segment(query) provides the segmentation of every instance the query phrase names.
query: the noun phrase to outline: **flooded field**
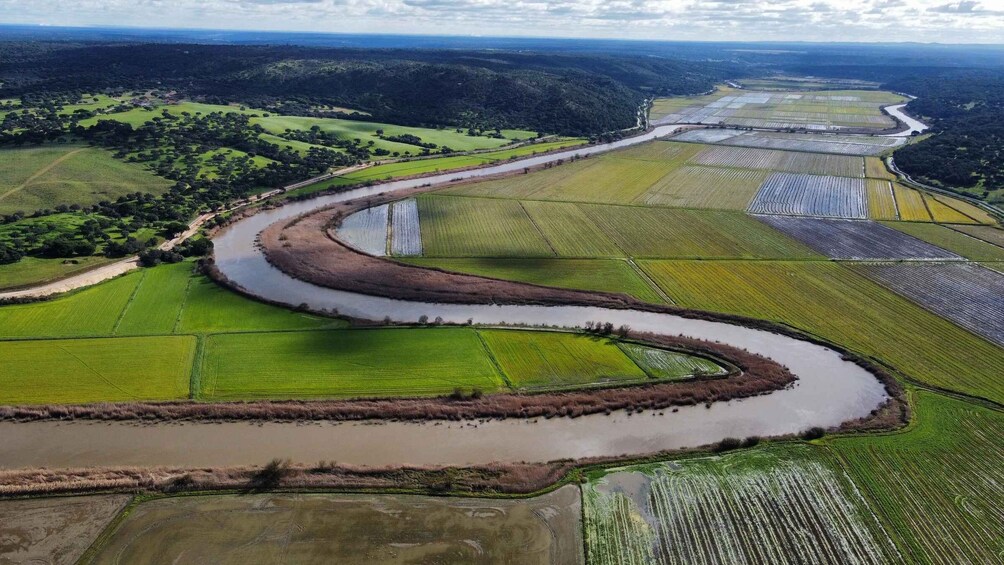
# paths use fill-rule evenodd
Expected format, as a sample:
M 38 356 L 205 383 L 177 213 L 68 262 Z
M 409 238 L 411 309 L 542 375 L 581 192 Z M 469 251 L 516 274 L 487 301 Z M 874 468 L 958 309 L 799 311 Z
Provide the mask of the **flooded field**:
M 130 513 L 91 562 L 98 565 L 136 563 L 148 564 L 201 563 L 227 564 L 276 563 L 460 564 L 465 563 L 576 565 L 582 563 L 581 506 L 578 487 L 569 486 L 536 498 L 524 500 L 444 498 L 406 495 L 274 494 L 175 497 L 145 502 Z
M 129 501 L 131 495 L 110 495 L 104 496 L 65 497 L 41 499 L 0 500 L 0 564 L 63 565 L 74 564 L 106 526 Z

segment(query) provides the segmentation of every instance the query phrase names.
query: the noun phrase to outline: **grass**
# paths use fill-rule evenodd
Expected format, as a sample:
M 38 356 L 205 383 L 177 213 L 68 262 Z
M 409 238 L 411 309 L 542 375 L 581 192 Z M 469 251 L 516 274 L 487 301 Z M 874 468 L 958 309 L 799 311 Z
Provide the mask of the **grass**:
M 555 287 L 627 294 L 645 302 L 660 303 L 665 302 L 645 279 L 625 261 L 620 259 L 490 258 L 415 258 L 402 260 L 410 264 L 429 267 L 436 267 L 451 271 Z
M 113 259 L 95 256 L 73 258 L 72 260 L 25 257 L 15 263 L 0 265 L 0 290 L 32 286 L 62 279 L 100 266 L 112 262 Z
M 213 335 L 207 339 L 202 370 L 203 389 L 196 394 L 203 399 L 411 396 L 448 394 L 458 387 L 494 392 L 504 385 L 474 331 L 466 328 L 445 329 L 392 329 L 233 334 Z
M 904 433 L 881 436 L 827 440 L 827 444 L 839 457 L 849 474 L 882 521 L 908 563 L 997 563 L 1004 554 L 1004 541 L 1000 527 L 1004 520 L 1004 507 L 999 503 L 1004 480 L 1004 413 L 924 391 L 915 393 L 916 417 L 911 429 Z
M 520 389 L 564 388 L 599 383 L 635 382 L 647 379 L 647 374 L 614 343 L 605 339 L 577 334 L 499 330 L 487 330 L 479 332 L 486 345 L 514 388 Z
M 819 456 L 819 451 L 808 446 L 786 446 L 669 463 L 615 469 L 595 474 L 583 487 L 584 512 L 588 562 L 601 565 L 676 563 L 882 563 L 897 561 L 897 552 L 862 498 L 834 464 Z
M 518 201 L 422 196 L 418 200 L 423 249 L 426 256 L 437 257 L 501 256 L 524 257 L 550 256 L 554 253 Z
M 888 222 L 888 226 L 973 260 L 980 261 L 1004 261 L 1004 247 L 1000 247 L 942 225 L 898 222 Z
M 120 196 L 135 192 L 162 194 L 170 187 L 170 181 L 158 177 L 138 165 L 115 159 L 108 151 L 77 145 L 48 145 L 40 147 L 0 150 L 0 214 L 53 208 L 60 204 L 88 206 L 104 200 L 114 200 Z
M 663 290 L 680 305 L 706 310 L 737 314 L 784 323 L 820 336 L 887 363 L 912 378 L 939 387 L 1004 402 L 1004 350 L 933 314 L 838 264 L 827 262 L 639 261 L 640 265 Z
M 92 402 L 177 399 L 187 397 L 190 372 L 195 353 L 196 339 L 190 336 L 165 337 L 50 340 L 26 341 L 0 341 L 0 384 L 0 404 L 60 403 L 85 403 Z

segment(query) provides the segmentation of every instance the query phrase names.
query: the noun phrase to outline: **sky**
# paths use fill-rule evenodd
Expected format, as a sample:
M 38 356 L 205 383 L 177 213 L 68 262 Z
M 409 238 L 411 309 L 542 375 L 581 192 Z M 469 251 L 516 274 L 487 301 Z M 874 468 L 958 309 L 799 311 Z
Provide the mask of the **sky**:
M 0 23 L 69 26 L 118 26 L 366 33 L 495 36 L 515 36 L 722 41 L 818 41 L 981 43 L 1004 43 L 1004 0 L 568 0 L 550 1 L 528 0 L 0 0 Z

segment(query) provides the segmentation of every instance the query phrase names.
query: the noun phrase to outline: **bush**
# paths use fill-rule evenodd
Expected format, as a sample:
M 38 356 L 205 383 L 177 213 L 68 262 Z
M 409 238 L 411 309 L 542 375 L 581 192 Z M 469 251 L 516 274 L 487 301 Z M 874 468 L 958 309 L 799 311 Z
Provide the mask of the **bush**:
M 184 257 L 179 253 L 172 251 L 167 251 L 156 249 L 152 249 L 141 252 L 139 256 L 139 264 L 144 267 L 152 267 L 164 263 L 177 263 L 183 261 Z
M 713 446 L 713 451 L 717 453 L 738 449 L 743 446 L 743 442 L 737 438 L 730 437 L 722 439 L 722 440 Z
M 825 434 L 825 429 L 817 426 L 818 427 L 813 427 L 806 430 L 801 433 L 802 439 L 807 440 L 813 440 L 822 438 Z

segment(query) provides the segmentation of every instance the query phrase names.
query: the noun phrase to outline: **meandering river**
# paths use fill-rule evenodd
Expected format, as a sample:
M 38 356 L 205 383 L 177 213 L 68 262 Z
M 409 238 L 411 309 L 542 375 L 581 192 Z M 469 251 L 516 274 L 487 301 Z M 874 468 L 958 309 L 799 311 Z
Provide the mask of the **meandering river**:
M 505 173 L 581 155 L 594 154 L 655 139 L 676 132 L 684 126 L 663 126 L 643 135 L 608 144 L 580 148 L 474 170 L 392 182 L 284 205 L 237 222 L 214 240 L 217 266 L 228 278 L 262 298 L 291 305 L 306 303 L 316 309 L 332 309 L 357 318 L 415 323 L 422 315 L 457 323 L 580 326 L 592 321 L 626 324 L 636 330 L 719 341 L 772 358 L 799 376 L 796 384 L 785 390 L 742 400 L 638 414 L 593 415 L 576 418 L 435 423 L 397 422 L 369 423 L 190 423 L 150 424 L 79 422 L 0 423 L 0 466 L 7 468 L 136 465 L 220 466 L 258 464 L 277 456 L 305 463 L 328 460 L 361 465 L 395 465 L 474 464 L 498 461 L 531 461 L 636 454 L 708 444 L 727 437 L 770 436 L 794 433 L 816 425 L 826 427 L 866 415 L 887 398 L 884 389 L 875 377 L 829 348 L 762 330 L 650 312 L 570 306 L 467 305 L 409 302 L 328 289 L 295 279 L 270 265 L 256 246 L 257 235 L 269 225 L 330 204 L 381 193 Z

